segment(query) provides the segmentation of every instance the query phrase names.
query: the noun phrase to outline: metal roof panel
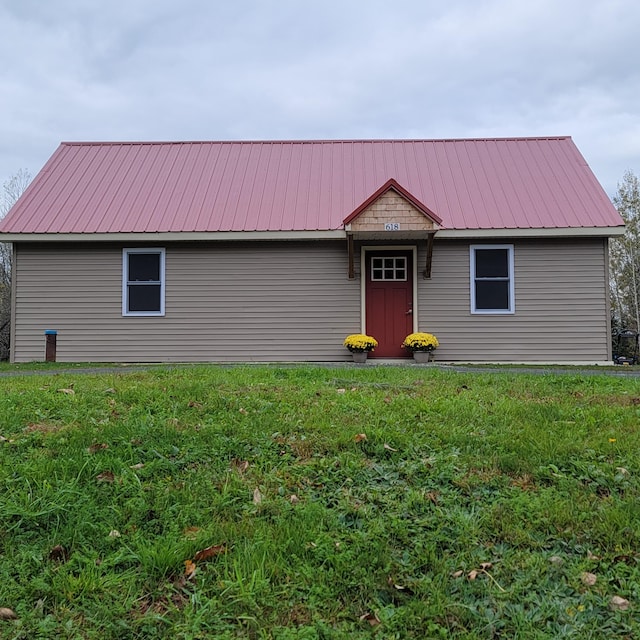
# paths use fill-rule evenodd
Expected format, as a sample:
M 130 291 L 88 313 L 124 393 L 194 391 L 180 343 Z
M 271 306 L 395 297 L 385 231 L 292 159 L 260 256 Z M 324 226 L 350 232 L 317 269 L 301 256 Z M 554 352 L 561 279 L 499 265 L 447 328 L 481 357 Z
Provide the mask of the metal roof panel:
M 0 233 L 82 233 L 273 231 L 308 231 L 340 229 L 345 218 L 391 178 L 442 219 L 442 228 L 463 230 L 482 229 L 555 229 L 585 227 L 620 227 L 623 222 L 570 137 L 442 140 L 384 140 L 208 142 L 63 142 L 0 225 Z

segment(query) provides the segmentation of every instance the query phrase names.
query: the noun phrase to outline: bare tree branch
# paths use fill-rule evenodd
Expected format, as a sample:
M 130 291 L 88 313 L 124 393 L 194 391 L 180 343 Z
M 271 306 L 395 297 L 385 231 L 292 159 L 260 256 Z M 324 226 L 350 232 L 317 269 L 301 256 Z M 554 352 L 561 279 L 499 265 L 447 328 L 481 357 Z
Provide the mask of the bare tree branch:
M 0 243 L 0 359 L 7 359 L 9 355 L 10 339 L 11 305 L 11 272 L 12 246 L 8 243 Z M 31 180 L 31 175 L 26 169 L 20 169 L 17 173 L 4 183 L 0 197 L 0 219 L 4 217 L 26 189 Z

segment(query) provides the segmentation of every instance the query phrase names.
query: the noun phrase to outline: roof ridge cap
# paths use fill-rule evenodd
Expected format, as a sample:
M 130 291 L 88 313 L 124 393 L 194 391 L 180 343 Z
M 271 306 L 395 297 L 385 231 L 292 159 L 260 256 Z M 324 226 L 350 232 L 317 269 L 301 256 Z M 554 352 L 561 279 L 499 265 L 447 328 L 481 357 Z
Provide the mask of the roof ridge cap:
M 276 144 L 325 144 L 406 143 L 437 143 L 511 141 L 561 140 L 571 139 L 570 135 L 561 135 L 557 136 L 529 136 L 495 137 L 445 138 L 395 138 L 329 139 L 292 139 L 238 140 L 152 140 L 74 141 L 62 141 L 59 145 L 68 146 L 129 146 L 148 145 L 152 146 L 185 145 L 254 145 L 263 144 L 267 145 Z

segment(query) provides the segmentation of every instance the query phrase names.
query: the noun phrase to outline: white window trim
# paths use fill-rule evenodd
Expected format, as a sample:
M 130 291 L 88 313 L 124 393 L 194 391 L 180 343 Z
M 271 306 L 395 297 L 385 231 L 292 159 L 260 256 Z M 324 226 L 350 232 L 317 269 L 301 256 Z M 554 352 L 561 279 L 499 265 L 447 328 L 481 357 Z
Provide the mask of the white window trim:
M 122 254 L 122 315 L 128 317 L 159 317 L 165 315 L 165 249 L 158 247 L 149 247 L 147 248 L 124 248 Z M 160 310 L 156 311 L 134 312 L 128 311 L 128 255 L 136 253 L 157 253 L 160 257 Z
M 515 315 L 514 255 L 514 244 L 475 244 L 470 246 L 470 287 L 471 313 L 479 315 Z M 485 249 L 508 249 L 508 268 L 509 290 L 509 309 L 476 309 L 476 302 L 475 251 Z

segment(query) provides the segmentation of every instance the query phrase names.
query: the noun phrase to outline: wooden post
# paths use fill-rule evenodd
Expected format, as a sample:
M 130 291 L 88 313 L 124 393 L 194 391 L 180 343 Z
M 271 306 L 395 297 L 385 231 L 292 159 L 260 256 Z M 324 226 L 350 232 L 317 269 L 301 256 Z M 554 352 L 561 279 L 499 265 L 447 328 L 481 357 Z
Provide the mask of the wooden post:
M 348 279 L 355 279 L 354 256 L 354 245 L 353 234 L 347 234 L 348 254 Z
M 426 279 L 431 279 L 432 260 L 434 237 L 435 233 L 429 233 L 427 239 L 425 268 L 422 276 Z

